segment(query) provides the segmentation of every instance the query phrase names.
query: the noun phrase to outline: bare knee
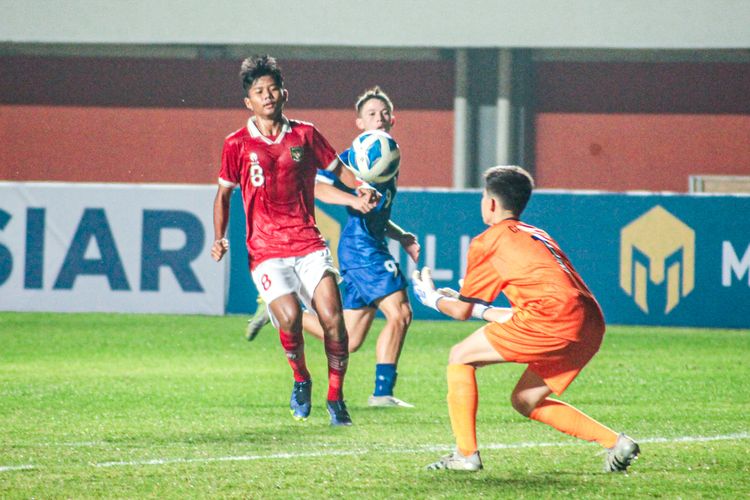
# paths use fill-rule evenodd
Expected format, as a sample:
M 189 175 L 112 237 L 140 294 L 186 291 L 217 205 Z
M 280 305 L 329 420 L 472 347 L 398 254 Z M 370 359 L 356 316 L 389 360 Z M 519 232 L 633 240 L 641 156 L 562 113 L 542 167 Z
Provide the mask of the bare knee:
M 514 409 L 519 413 L 524 416 L 528 418 L 534 409 L 538 404 L 540 402 L 535 399 L 529 397 L 522 392 L 516 392 L 514 391 L 511 395 L 511 403 Z
M 460 344 L 455 344 L 451 349 L 449 353 L 449 357 L 448 362 L 450 364 L 465 364 L 464 359 L 462 345 Z
M 312 304 L 317 314 L 321 326 L 326 337 L 333 336 L 339 338 L 344 338 L 346 334 L 344 323 L 344 319 L 339 291 L 332 273 L 326 272 L 318 284 L 314 292 Z
M 375 314 L 375 308 L 365 307 L 367 308 L 352 309 L 344 310 L 344 322 L 348 334 L 349 344 L 349 353 L 357 352 L 363 344 L 367 336 Z
M 340 308 L 333 306 L 318 308 L 318 318 L 325 334 L 328 335 L 334 334 L 345 331 L 344 325 L 343 314 Z
M 283 320 L 280 319 L 278 320 L 280 329 L 287 332 L 297 331 L 301 329 L 301 321 L 290 317 Z
M 364 338 L 353 338 L 350 334 L 349 339 L 349 352 L 352 353 L 357 352 L 360 348 L 364 342 Z
M 363 344 L 367 334 L 367 328 L 363 329 L 361 324 L 355 324 L 349 327 L 349 323 L 344 320 L 347 327 L 348 339 L 348 348 L 350 353 L 353 353 L 360 349 Z M 370 326 L 368 324 L 364 326 Z
M 298 307 L 285 307 L 278 307 L 274 312 L 274 316 L 278 322 L 280 329 L 288 332 L 301 330 L 302 326 L 302 314 Z
M 340 314 L 333 313 L 331 314 L 319 314 L 319 320 L 324 330 L 328 331 L 332 331 L 337 330 L 339 326 L 342 322 L 342 318 Z
M 397 307 L 391 310 L 383 311 L 386 317 L 386 321 L 391 325 L 393 332 L 401 336 L 405 335 L 412 321 L 413 315 L 411 307 L 408 303 L 402 303 Z

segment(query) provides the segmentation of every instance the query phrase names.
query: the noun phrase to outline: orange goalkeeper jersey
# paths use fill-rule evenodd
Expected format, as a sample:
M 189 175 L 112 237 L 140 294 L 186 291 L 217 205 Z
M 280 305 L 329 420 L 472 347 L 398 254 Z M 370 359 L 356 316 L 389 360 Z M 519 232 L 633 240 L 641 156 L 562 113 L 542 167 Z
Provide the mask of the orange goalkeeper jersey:
M 490 227 L 472 240 L 469 248 L 466 274 L 460 292 L 460 300 L 488 305 L 492 303 L 501 292 L 505 294 L 513 309 L 515 324 L 536 335 L 542 334 L 573 341 L 581 340 L 583 325 L 578 321 L 584 310 L 597 303 L 592 294 L 559 246 L 545 231 L 514 219 L 507 219 Z

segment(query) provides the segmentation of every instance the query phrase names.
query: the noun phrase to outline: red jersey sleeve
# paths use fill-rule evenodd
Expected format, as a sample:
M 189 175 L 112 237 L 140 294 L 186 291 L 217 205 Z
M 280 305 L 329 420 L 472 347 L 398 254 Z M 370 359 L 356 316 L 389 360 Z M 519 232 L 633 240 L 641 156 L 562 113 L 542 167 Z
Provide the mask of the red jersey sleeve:
M 476 239 L 471 242 L 468 253 L 466 274 L 461 288 L 459 297 L 461 301 L 490 305 L 497 297 L 501 291 L 501 281 L 495 268 L 492 263 L 493 254 L 486 251 L 485 246 L 481 240 Z
M 221 161 L 221 165 L 218 182 L 225 187 L 233 187 L 240 183 L 241 164 L 239 150 L 237 143 L 234 141 L 227 139 L 224 144 Z
M 312 138 L 310 146 L 313 156 L 313 163 L 315 168 L 325 170 L 337 159 L 337 153 L 322 134 L 313 126 Z

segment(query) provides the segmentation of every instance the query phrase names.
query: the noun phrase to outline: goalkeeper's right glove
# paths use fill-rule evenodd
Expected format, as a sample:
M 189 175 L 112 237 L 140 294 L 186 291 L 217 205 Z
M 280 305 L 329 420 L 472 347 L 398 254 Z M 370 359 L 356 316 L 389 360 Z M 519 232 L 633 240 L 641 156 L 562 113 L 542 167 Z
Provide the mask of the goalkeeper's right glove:
M 412 277 L 412 281 L 415 295 L 422 304 L 435 310 L 439 311 L 437 304 L 444 296 L 439 293 L 435 288 L 431 275 L 431 271 L 429 267 L 424 267 L 422 271 L 414 270 Z

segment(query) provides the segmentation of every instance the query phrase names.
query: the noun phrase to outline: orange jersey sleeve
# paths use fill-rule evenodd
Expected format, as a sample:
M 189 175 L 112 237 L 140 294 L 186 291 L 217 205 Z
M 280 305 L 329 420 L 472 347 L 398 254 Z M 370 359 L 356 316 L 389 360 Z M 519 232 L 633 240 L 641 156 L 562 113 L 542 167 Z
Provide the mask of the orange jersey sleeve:
M 487 305 L 491 304 L 497 297 L 501 291 L 501 281 L 496 268 L 493 264 L 493 252 L 489 251 L 482 239 L 479 236 L 470 243 L 467 260 L 467 268 L 463 284 L 460 291 L 460 300 Z

